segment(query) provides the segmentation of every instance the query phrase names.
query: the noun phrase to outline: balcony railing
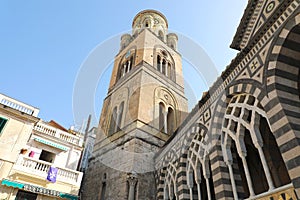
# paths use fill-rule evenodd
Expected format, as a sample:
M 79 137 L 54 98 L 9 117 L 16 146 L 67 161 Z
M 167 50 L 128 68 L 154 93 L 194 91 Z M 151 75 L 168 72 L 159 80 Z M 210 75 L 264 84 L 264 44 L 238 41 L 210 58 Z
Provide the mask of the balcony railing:
M 21 102 L 9 97 L 2 94 L 0 94 L 0 104 L 2 104 L 6 106 L 14 109 L 27 114 L 30 115 L 37 117 L 38 113 L 39 113 L 39 109 L 36 108 L 27 104 Z
M 82 138 L 79 136 L 72 135 L 72 134 L 61 130 L 53 127 L 43 122 L 38 122 L 36 126 L 34 128 L 36 131 L 44 134 L 49 135 L 56 138 L 64 141 L 65 142 L 71 143 L 77 145 L 82 146 Z
M 267 192 L 254 196 L 256 197 L 249 198 L 246 200 L 264 200 L 275 199 L 273 200 L 282 199 L 295 200 L 297 199 L 295 195 L 294 189 L 292 183 L 290 183 L 290 184 L 282 186 L 278 188 L 272 189 L 274 190 L 268 191 Z
M 13 168 L 16 170 L 20 171 L 27 174 L 30 174 L 46 179 L 49 170 L 52 165 L 52 163 L 47 162 L 39 160 L 36 160 L 29 157 L 20 156 L 15 164 Z M 57 176 L 56 180 L 71 184 L 80 187 L 81 182 L 83 174 L 82 172 L 60 167 L 56 167 L 58 168 Z

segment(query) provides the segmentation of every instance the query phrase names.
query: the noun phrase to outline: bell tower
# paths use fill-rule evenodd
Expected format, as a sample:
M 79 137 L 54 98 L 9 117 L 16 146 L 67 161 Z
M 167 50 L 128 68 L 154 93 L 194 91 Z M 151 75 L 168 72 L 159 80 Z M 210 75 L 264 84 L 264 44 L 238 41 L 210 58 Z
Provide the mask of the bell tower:
M 187 100 L 184 94 L 184 82 L 183 78 L 181 56 L 177 50 L 178 36 L 173 33 L 168 33 L 168 23 L 164 15 L 154 10 L 143 10 L 134 17 L 132 25 L 132 34 L 125 34 L 121 36 L 120 50 L 114 59 L 114 65 L 108 90 L 107 96 L 104 101 L 99 123 L 93 154 L 83 184 L 83 199 L 131 199 L 155 199 L 154 155 L 164 145 L 184 119 L 188 110 L 187 105 Z

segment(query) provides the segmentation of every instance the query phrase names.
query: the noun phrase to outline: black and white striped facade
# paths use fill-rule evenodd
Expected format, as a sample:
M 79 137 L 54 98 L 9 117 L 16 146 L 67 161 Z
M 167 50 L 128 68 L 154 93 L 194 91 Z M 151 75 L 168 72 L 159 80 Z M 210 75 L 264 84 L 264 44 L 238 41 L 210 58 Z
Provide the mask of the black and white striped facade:
M 300 193 L 300 0 L 250 0 L 246 9 L 232 47 L 241 51 L 199 102 L 173 136 L 158 153 L 155 158 L 157 194 L 157 199 L 178 199 L 182 200 L 203 199 L 300 199 Z

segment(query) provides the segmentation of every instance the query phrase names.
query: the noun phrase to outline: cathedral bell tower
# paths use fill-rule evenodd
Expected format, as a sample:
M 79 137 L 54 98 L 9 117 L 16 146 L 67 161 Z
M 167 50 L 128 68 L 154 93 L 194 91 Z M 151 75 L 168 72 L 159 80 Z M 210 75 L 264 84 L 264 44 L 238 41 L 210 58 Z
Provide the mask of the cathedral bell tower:
M 184 94 L 184 82 L 183 78 L 181 56 L 177 51 L 178 38 L 176 34 L 168 32 L 168 23 L 164 15 L 154 10 L 145 10 L 136 15 L 132 24 L 132 34 L 124 34 L 121 38 L 119 53 L 115 56 L 113 69 L 107 96 L 104 101 L 92 158 L 83 183 L 83 199 L 87 200 L 92 199 L 114 200 L 154 199 L 156 194 L 154 171 L 154 155 L 166 142 L 185 118 L 187 111 L 187 100 Z

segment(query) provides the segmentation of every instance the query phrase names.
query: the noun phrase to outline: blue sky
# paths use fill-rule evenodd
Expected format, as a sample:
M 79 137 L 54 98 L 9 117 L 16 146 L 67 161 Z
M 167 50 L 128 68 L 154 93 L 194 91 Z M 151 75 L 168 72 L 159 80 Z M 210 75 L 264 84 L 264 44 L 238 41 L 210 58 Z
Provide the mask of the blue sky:
M 248 0 L 213 1 L 195 0 L 182 1 L 176 0 L 126 0 L 120 1 L 112 0 L 108 1 L 90 0 L 86 1 L 70 0 L 46 0 L 42 1 L 34 0 L 13 0 L 11 1 L 0 1 L 0 63 L 1 69 L 0 92 L 34 106 L 40 108 L 39 117 L 47 121 L 53 119 L 67 128 L 75 123 L 73 118 L 72 99 L 74 84 L 82 63 L 96 46 L 116 35 L 131 29 L 132 20 L 137 13 L 145 9 L 154 9 L 163 13 L 168 20 L 170 29 L 185 35 L 201 46 L 214 63 L 219 73 L 226 67 L 238 52 L 229 48 L 231 42 Z M 106 73 L 102 74 L 95 96 L 95 114 L 99 116 L 103 99 L 107 91 L 107 81 L 110 77 L 110 70 L 106 69 Z M 189 83 L 197 98 L 200 98 L 202 92 L 207 87 L 199 77 L 188 78 Z M 193 71 L 187 67 L 184 76 L 193 76 Z M 82 121 L 86 120 L 87 116 L 82 117 Z M 183 67 L 189 64 L 185 61 Z M 98 123 L 94 119 L 94 124 Z

